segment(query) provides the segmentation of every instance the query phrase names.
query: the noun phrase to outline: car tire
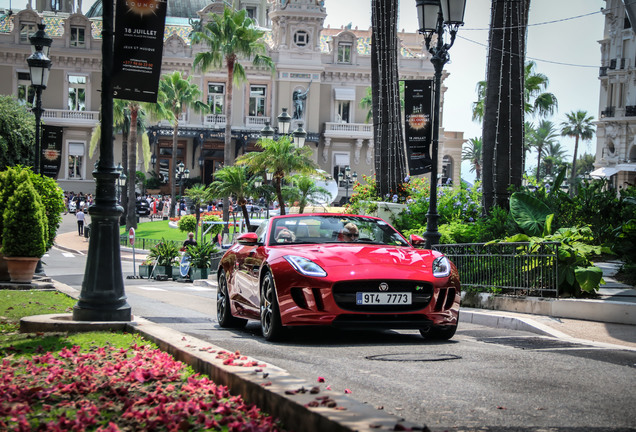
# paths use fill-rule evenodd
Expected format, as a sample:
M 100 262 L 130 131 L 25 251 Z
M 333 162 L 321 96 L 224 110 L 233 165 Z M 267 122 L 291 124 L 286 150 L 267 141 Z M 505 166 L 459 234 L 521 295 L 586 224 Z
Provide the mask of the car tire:
M 455 334 L 457 329 L 457 325 L 433 326 L 429 328 L 424 329 L 420 329 L 420 333 L 425 339 L 430 340 L 450 340 Z
M 269 271 L 265 275 L 262 281 L 261 288 L 261 303 L 260 308 L 261 324 L 261 328 L 263 336 L 267 341 L 273 341 L 281 339 L 284 329 L 280 315 L 280 311 L 275 288 L 274 280 L 272 275 Z
M 217 319 L 220 326 L 224 328 L 239 328 L 245 326 L 248 320 L 244 319 L 238 318 L 232 316 L 227 285 L 227 279 L 224 271 L 221 271 L 218 278 L 217 301 Z

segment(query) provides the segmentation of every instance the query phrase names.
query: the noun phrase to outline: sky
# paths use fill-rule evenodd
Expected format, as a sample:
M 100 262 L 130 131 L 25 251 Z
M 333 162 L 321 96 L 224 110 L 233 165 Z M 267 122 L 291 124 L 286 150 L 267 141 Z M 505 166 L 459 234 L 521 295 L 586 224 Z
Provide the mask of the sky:
M 549 119 L 558 125 L 566 119 L 566 113 L 583 109 L 597 120 L 599 111 L 599 86 L 600 46 L 598 42 L 603 36 L 604 15 L 599 11 L 606 5 L 604 0 L 531 0 L 527 45 L 527 60 L 533 59 L 537 64 L 535 71 L 549 77 L 548 90 L 558 98 L 558 111 Z M 450 61 L 444 68 L 450 75 L 443 84 L 447 87 L 444 104 L 443 127 L 448 131 L 463 131 L 465 139 L 481 137 L 481 124 L 472 121 L 472 104 L 476 99 L 476 84 L 485 78 L 491 0 L 467 0 L 464 26 L 460 28 L 455 44 L 450 50 Z M 371 0 L 324 0 L 327 13 L 325 24 L 337 29 L 349 23 L 362 29 L 369 29 L 371 21 Z M 398 29 L 413 32 L 417 31 L 417 14 L 414 0 L 400 0 Z M 595 138 L 591 141 L 580 143 L 579 153 L 595 153 Z M 569 150 L 570 158 L 573 153 L 574 140 L 563 136 L 561 144 Z M 468 166 L 465 162 L 462 167 L 462 177 L 470 181 L 474 178 L 474 173 L 468 173 Z M 26 0 L 11 0 L 11 6 L 21 9 L 26 6 Z M 84 0 L 82 8 L 86 12 L 94 1 Z M 527 171 L 534 163 L 535 157 L 529 155 L 526 167 Z M 0 7 L 9 7 L 9 0 L 0 0 Z M 530 122 L 537 119 L 527 118 Z

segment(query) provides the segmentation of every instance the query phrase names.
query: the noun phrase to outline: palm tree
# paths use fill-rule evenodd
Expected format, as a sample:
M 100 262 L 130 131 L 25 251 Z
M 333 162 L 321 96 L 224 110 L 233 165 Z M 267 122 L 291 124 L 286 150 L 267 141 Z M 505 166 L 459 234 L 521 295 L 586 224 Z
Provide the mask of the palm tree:
M 265 138 L 261 138 L 257 145 L 264 151 L 247 153 L 237 158 L 236 163 L 240 165 L 246 165 L 250 167 L 251 171 L 259 173 L 264 172 L 273 173 L 273 180 L 277 198 L 280 205 L 280 214 L 285 215 L 285 206 L 282 191 L 282 187 L 283 179 L 288 175 L 294 172 L 309 174 L 316 172 L 317 166 L 312 159 L 312 150 L 307 147 L 297 148 L 288 136 L 284 136 L 276 140 Z
M 537 161 L 536 178 L 538 182 L 540 179 L 540 175 L 541 159 L 543 155 L 543 150 L 545 146 L 555 141 L 558 135 L 555 124 L 548 120 L 542 120 L 539 124 L 536 129 L 531 130 L 528 134 L 528 141 L 531 147 L 537 149 Z
M 201 95 L 201 91 L 197 85 L 190 82 L 190 77 L 184 78 L 181 72 L 176 71 L 171 74 L 163 75 L 159 83 L 158 96 L 157 103 L 155 107 L 157 113 L 159 117 L 167 118 L 173 125 L 173 132 L 172 155 L 174 166 L 176 166 L 177 158 L 177 143 L 179 127 L 179 116 L 189 108 L 193 108 L 195 112 L 205 112 L 209 110 L 209 106 L 199 100 Z M 175 217 L 175 208 L 177 204 L 176 197 L 176 181 L 171 181 L 171 200 L 170 217 Z
M 365 120 L 367 124 L 372 120 L 373 116 L 373 104 L 372 87 L 367 87 L 365 95 L 359 102 L 359 107 L 367 111 L 367 114 Z
M 197 53 L 194 60 L 193 67 L 199 67 L 203 73 L 212 68 L 220 69 L 225 65 L 227 73 L 227 89 L 225 95 L 226 122 L 225 127 L 224 156 L 224 166 L 232 165 L 235 155 L 231 132 L 232 114 L 233 84 L 247 80 L 243 64 L 238 60 L 242 58 L 251 59 L 253 66 L 264 66 L 273 71 L 275 67 L 271 58 L 266 55 L 266 46 L 262 39 L 264 32 L 256 28 L 244 9 L 236 11 L 226 6 L 222 15 L 210 13 L 210 21 L 193 33 L 192 38 L 192 44 L 205 43 L 208 47 L 209 51 Z M 226 223 L 229 219 L 227 197 L 224 197 L 223 218 Z
M 399 190 L 403 183 L 407 173 L 405 147 L 402 128 L 399 92 L 398 51 L 397 28 L 398 0 L 371 0 L 372 26 L 371 65 L 372 85 L 375 92 L 373 99 L 373 118 L 374 140 L 376 146 L 375 159 L 377 185 L 376 189 L 381 197 Z
M 555 170 L 553 169 L 563 164 L 564 159 L 567 155 L 567 150 L 562 147 L 560 143 L 556 142 L 548 142 L 545 151 L 545 155 L 543 159 L 543 170 L 545 174 L 552 176 Z
M 561 123 L 561 136 L 575 137 L 575 143 L 573 159 L 570 178 L 570 194 L 573 195 L 574 191 L 572 186 L 574 185 L 574 180 L 576 176 L 576 165 L 579 141 L 579 139 L 588 140 L 592 139 L 594 133 L 593 116 L 588 116 L 586 111 L 578 110 L 566 114 L 567 120 Z
M 476 181 L 479 181 L 481 178 L 482 156 L 482 139 L 477 137 L 469 139 L 467 145 L 462 150 L 462 161 L 468 161 L 471 165 L 470 172 L 476 172 Z
M 237 164 L 223 167 L 215 172 L 215 180 L 208 186 L 209 192 L 209 198 L 216 196 L 222 196 L 226 197 L 233 196 L 236 198 L 236 202 L 241 208 L 246 226 L 250 230 L 249 214 L 247 207 L 247 198 L 251 196 L 255 191 L 256 176 L 250 175 L 249 167 Z
M 555 95 L 545 91 L 549 84 L 549 80 L 546 75 L 539 73 L 535 73 L 535 69 L 536 63 L 532 61 L 525 62 L 524 73 L 524 113 L 535 117 L 544 118 L 554 113 L 558 108 L 558 101 Z M 479 81 L 476 88 L 477 96 L 477 101 L 473 102 L 472 107 L 472 120 L 482 122 L 484 117 L 484 106 L 487 89 L 487 81 Z
M 198 230 L 200 219 L 200 210 L 202 205 L 206 204 L 209 200 L 209 192 L 205 185 L 199 184 L 195 184 L 189 188 L 185 191 L 184 195 L 191 199 L 195 209 L 196 224 L 195 233 L 195 240 L 199 239 L 198 238 Z
M 299 213 L 303 213 L 306 206 L 310 203 L 318 202 L 326 198 L 329 199 L 331 196 L 329 192 L 324 188 L 316 185 L 315 180 L 309 176 L 300 174 L 292 177 L 294 196 L 294 200 L 298 202 L 299 208 Z

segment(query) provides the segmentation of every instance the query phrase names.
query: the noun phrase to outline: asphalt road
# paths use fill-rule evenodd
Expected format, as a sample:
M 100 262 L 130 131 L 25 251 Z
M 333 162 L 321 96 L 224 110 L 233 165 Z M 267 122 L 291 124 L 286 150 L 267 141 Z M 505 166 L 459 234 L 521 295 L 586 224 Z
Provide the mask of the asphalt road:
M 636 391 L 636 352 L 606 349 L 566 342 L 529 333 L 484 327 L 461 322 L 456 336 L 450 342 L 425 342 L 416 331 L 347 331 L 317 328 L 298 328 L 290 332 L 285 343 L 266 343 L 261 336 L 259 326 L 254 323 L 241 330 L 226 330 L 218 327 L 215 317 L 216 288 L 194 286 L 188 283 L 160 282 L 152 280 L 125 279 L 126 293 L 134 314 L 176 329 L 232 351 L 238 351 L 278 366 L 311 383 L 323 377 L 334 391 L 351 391 L 351 397 L 417 423 L 425 424 L 434 431 L 482 430 L 487 431 L 621 431 L 636 430 Z M 80 290 L 86 257 L 54 249 L 43 259 L 48 276 Z M 122 262 L 124 275 L 132 274 L 132 263 Z

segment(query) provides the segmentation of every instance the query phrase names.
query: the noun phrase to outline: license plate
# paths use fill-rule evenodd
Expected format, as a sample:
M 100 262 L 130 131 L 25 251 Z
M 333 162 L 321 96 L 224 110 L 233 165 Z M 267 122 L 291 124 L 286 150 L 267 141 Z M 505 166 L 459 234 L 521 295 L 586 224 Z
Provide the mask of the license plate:
M 411 292 L 397 293 L 382 293 L 360 292 L 356 292 L 356 305 L 409 305 L 412 303 Z

